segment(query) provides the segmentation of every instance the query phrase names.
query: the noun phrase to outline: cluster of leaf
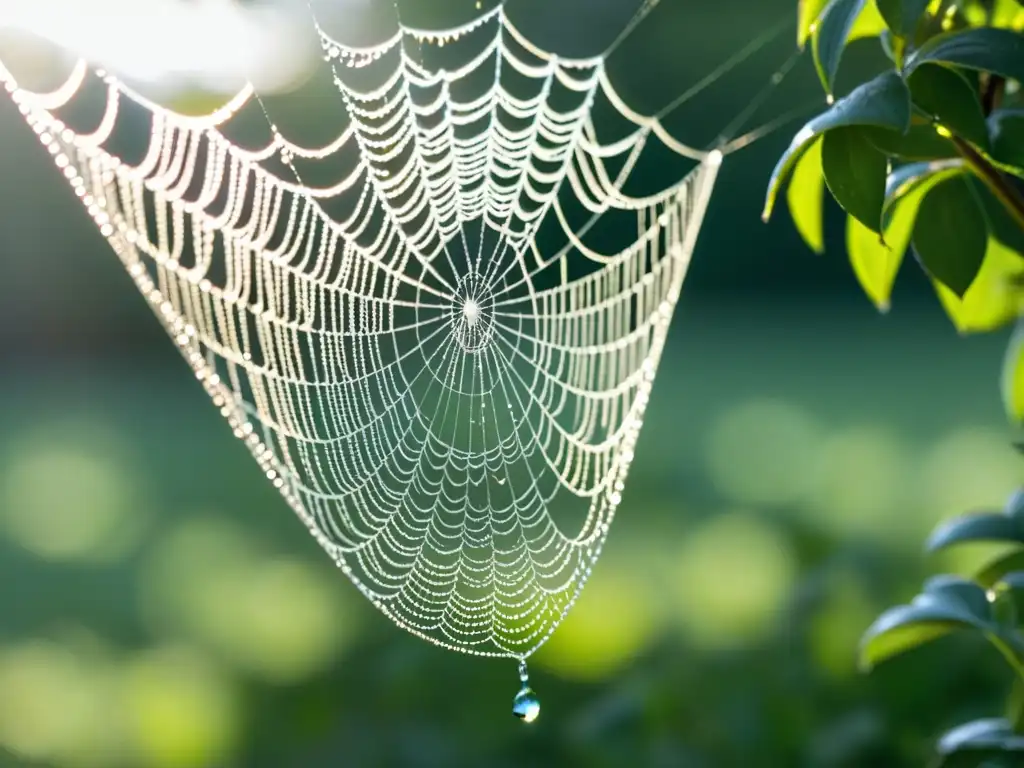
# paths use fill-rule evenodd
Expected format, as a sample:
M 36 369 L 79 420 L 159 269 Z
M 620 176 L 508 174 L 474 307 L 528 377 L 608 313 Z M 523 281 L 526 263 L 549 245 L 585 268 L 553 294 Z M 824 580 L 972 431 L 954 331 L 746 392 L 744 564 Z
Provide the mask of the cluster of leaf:
M 1012 670 L 1015 682 L 1005 717 L 980 720 L 954 728 L 939 740 L 937 749 L 940 766 L 1024 765 L 1024 488 L 1010 499 L 1003 511 L 970 513 L 942 525 L 929 538 L 928 549 L 934 552 L 958 545 L 983 542 L 1008 545 L 1006 550 L 983 567 L 970 579 L 942 575 L 930 579 L 910 604 L 894 607 L 882 614 L 867 631 L 861 644 L 860 665 L 867 670 L 880 662 L 946 635 L 963 630 L 979 633 L 1001 654 Z
M 798 43 L 810 42 L 815 66 L 831 106 L 799 130 L 770 178 L 764 213 L 766 221 L 786 180 L 788 208 L 803 239 L 818 253 L 824 250 L 823 210 L 825 186 L 847 215 L 846 245 L 855 274 L 870 299 L 883 311 L 888 308 L 893 282 L 906 252 L 911 251 L 935 285 L 939 298 L 961 333 L 994 330 L 1021 316 L 1024 307 L 1021 277 L 1024 269 L 1024 103 L 1020 90 L 1024 75 L 1024 0 L 799 0 Z M 877 37 L 892 66 L 840 99 L 834 101 L 833 86 L 844 50 L 853 39 Z M 1019 337 L 1007 357 L 1008 408 L 1017 419 L 1024 419 L 1024 360 Z

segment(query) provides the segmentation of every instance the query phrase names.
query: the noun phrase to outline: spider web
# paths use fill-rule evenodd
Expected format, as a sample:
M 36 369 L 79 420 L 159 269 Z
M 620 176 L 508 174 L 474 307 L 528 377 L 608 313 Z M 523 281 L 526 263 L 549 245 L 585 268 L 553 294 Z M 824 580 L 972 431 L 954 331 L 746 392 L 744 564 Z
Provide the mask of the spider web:
M 111 75 L 79 61 L 63 86 L 49 93 L 28 92 L 0 65 L 6 88 L 176 343 L 229 425 L 319 543 L 369 600 L 400 627 L 446 648 L 479 655 L 527 657 L 548 638 L 572 606 L 597 560 L 622 494 L 669 326 L 722 155 L 688 148 L 667 133 L 659 120 L 632 111 L 610 84 L 603 57 L 568 59 L 545 52 L 523 37 L 500 7 L 466 25 L 441 32 L 401 27 L 394 37 L 373 47 L 348 47 L 316 27 L 348 122 L 333 141 L 312 149 L 287 140 L 275 125 L 265 145 L 249 149 L 231 137 L 231 124 L 265 105 L 249 86 L 209 117 L 187 117 L 153 103 Z M 654 145 L 697 163 L 681 181 L 651 195 L 624 192 L 644 151 Z M 103 112 L 87 129 L 68 127 L 79 102 L 98 92 Z M 600 136 L 593 116 L 600 107 L 623 126 L 614 140 Z M 459 65 L 424 64 L 423 48 L 447 51 Z M 632 222 L 629 240 L 616 247 L 608 222 Z M 336 171 L 331 183 L 312 185 L 303 178 L 326 167 Z M 132 148 L 124 135 L 138 136 L 142 120 L 146 145 Z

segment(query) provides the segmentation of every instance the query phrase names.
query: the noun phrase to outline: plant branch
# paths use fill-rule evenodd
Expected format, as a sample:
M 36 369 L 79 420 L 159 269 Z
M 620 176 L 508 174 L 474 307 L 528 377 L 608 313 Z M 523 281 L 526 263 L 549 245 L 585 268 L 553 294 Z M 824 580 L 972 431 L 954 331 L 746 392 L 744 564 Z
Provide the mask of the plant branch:
M 976 150 L 969 143 L 958 136 L 954 135 L 950 137 L 960 154 L 977 177 L 984 183 L 1003 206 L 1011 215 L 1019 227 L 1024 231 L 1024 197 L 1014 186 L 1010 184 L 1001 172 L 993 166 Z

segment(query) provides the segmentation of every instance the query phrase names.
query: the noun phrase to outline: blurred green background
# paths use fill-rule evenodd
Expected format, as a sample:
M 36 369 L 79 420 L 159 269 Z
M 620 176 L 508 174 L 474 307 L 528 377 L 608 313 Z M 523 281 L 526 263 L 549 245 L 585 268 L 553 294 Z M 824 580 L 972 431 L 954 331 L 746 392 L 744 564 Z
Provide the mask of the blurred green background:
M 807 252 L 783 215 L 766 227 L 758 220 L 765 180 L 795 125 L 726 159 L 651 400 L 624 500 L 601 561 L 574 611 L 529 666 L 544 708 L 538 723 L 526 728 L 508 712 L 517 686 L 514 662 L 473 659 L 439 650 L 391 626 L 332 566 L 229 432 L 10 102 L 0 101 L 0 765 L 184 768 L 212 766 L 522 766 L 811 767 L 923 765 L 936 734 L 973 716 L 996 715 L 1005 684 L 998 661 L 970 641 L 955 637 L 861 676 L 854 667 L 858 637 L 882 608 L 911 597 L 929 571 L 968 568 L 978 552 L 932 561 L 921 555 L 922 539 L 937 521 L 970 508 L 1000 507 L 1022 476 L 999 405 L 997 374 L 1003 336 L 958 338 L 919 271 L 910 264 L 898 283 L 892 312 L 881 317 L 862 296 L 842 253 L 842 217 L 835 217 L 825 258 Z M 789 1 L 664 2 L 610 62 L 614 80 L 637 108 L 654 112 L 771 24 L 796 13 Z M 509 15 L 544 46 L 568 54 L 598 52 L 633 15 L 633 0 L 508 0 Z M 684 140 L 707 144 L 794 49 L 790 30 L 673 116 L 669 127 Z M 381 38 L 394 17 L 391 3 L 316 3 L 346 40 Z M 759 117 L 766 120 L 821 93 L 805 60 Z M 401 4 L 409 23 L 457 22 L 473 17 L 472 0 L 415 4 Z M 273 108 L 317 124 L 317 103 L 281 96 Z M 852 72 L 873 66 L 873 42 L 854 46 Z M 189 83 L 163 82 L 158 92 L 179 99 Z M 109 14 L 95 25 L 134 35 Z

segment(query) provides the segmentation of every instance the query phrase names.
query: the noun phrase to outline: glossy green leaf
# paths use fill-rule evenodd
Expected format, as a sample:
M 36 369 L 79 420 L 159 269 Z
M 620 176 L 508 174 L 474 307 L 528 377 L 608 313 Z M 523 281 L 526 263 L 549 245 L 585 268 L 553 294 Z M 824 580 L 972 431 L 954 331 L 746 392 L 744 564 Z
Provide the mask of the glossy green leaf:
M 897 131 L 875 128 L 865 128 L 865 134 L 871 143 L 888 156 L 907 161 L 923 161 L 958 157 L 959 153 L 951 140 L 940 134 L 932 124 L 914 124 L 904 133 Z
M 901 606 L 887 611 L 869 628 L 861 645 L 858 662 L 861 669 L 869 671 L 882 662 L 959 630 L 971 627 L 967 623 L 940 618 L 927 611 L 915 609 L 909 606 Z
M 955 518 L 940 525 L 930 536 L 926 545 L 928 551 L 935 552 L 957 544 L 972 542 L 1024 543 L 1024 520 L 1016 519 L 1001 512 L 996 513 L 972 513 Z
M 901 37 L 906 37 L 912 33 L 931 0 L 876 0 L 877 8 L 890 30 L 895 34 Z
M 803 239 L 812 250 L 819 254 L 824 252 L 824 181 L 822 166 L 821 141 L 817 141 L 812 145 L 795 166 L 787 193 L 787 203 L 795 226 Z
M 890 307 L 892 289 L 906 249 L 906 242 L 901 245 L 894 243 L 887 233 L 884 242 L 879 234 L 870 230 L 850 215 L 847 220 L 846 239 L 847 253 L 855 275 L 864 292 L 879 311 L 886 312 Z
M 864 9 L 866 0 L 830 0 L 815 26 L 811 37 L 813 58 L 819 78 L 825 90 L 830 96 L 833 92 L 833 85 L 843 53 L 855 23 Z
M 910 125 L 910 105 L 909 92 L 900 77 L 895 72 L 886 72 L 859 87 L 837 102 L 828 110 L 810 121 L 797 133 L 775 167 L 769 182 L 762 218 L 766 220 L 770 217 L 781 185 L 788 177 L 794 166 L 817 138 L 831 129 L 856 125 L 876 126 L 905 132 Z
M 862 38 L 876 38 L 888 29 L 874 2 L 867 0 L 861 13 L 856 19 L 847 39 L 847 44 Z
M 1009 722 L 1002 718 L 992 718 L 971 722 L 954 728 L 943 735 L 937 743 L 937 752 L 943 756 L 970 751 L 974 759 L 988 755 L 1000 755 L 1009 752 L 1024 751 L 1024 737 L 1015 733 Z M 950 763 L 943 763 L 945 767 Z
M 959 629 L 975 629 L 988 634 L 998 631 L 985 590 L 972 582 L 952 577 L 938 577 L 927 582 L 923 591 L 908 605 L 898 606 L 885 611 L 869 628 L 862 639 L 860 651 L 860 666 L 869 669 L 881 662 Z
M 832 195 L 844 210 L 872 231 L 880 232 L 882 224 L 882 209 L 885 198 L 885 191 L 888 163 L 887 157 L 869 141 L 860 126 L 854 126 L 830 130 L 822 139 L 822 165 L 825 181 Z
M 1001 391 L 1005 412 L 1010 419 L 1017 423 L 1024 422 L 1024 323 L 1020 323 L 1012 335 L 1004 355 L 1001 383 Z
M 920 195 L 921 192 L 930 189 L 942 181 L 968 172 L 963 161 L 958 159 L 911 163 L 898 167 L 891 172 L 886 181 L 886 196 L 883 213 L 883 218 L 886 222 L 892 215 L 897 206 L 914 194 Z
M 899 205 L 895 207 L 884 228 L 884 240 L 852 217 L 848 218 L 846 243 L 849 258 L 855 274 L 863 290 L 881 312 L 888 311 L 892 288 L 910 241 L 919 202 L 928 187 L 922 183 L 904 192 Z
M 988 126 L 991 150 L 991 155 L 996 161 L 1024 170 L 1024 110 L 997 110 L 989 117 Z
M 914 104 L 955 134 L 983 148 L 988 148 L 988 129 L 977 92 L 967 79 L 954 69 L 936 64 L 925 64 L 916 68 L 907 78 Z
M 1024 35 L 1012 30 L 983 27 L 939 35 L 929 40 L 914 53 L 907 61 L 908 72 L 926 63 L 931 62 L 950 65 L 997 74 L 1009 79 L 1024 80 Z
M 919 260 L 931 276 L 948 287 L 958 296 L 962 297 L 974 281 L 984 260 L 988 239 L 988 225 L 970 179 L 958 175 L 936 184 L 925 196 L 920 204 L 912 238 L 914 250 Z
M 1007 574 L 1024 570 L 1024 549 L 1002 554 L 988 562 L 975 575 L 975 581 L 987 589 L 993 587 L 1003 579 Z
M 1024 270 L 1024 262 L 1019 255 L 991 235 L 987 241 L 984 259 L 979 272 L 964 295 L 958 296 L 943 284 L 935 281 L 935 289 L 942 305 L 960 334 L 984 333 L 998 329 L 1013 321 L 1024 309 L 1024 290 L 1018 283 L 1019 276 Z

